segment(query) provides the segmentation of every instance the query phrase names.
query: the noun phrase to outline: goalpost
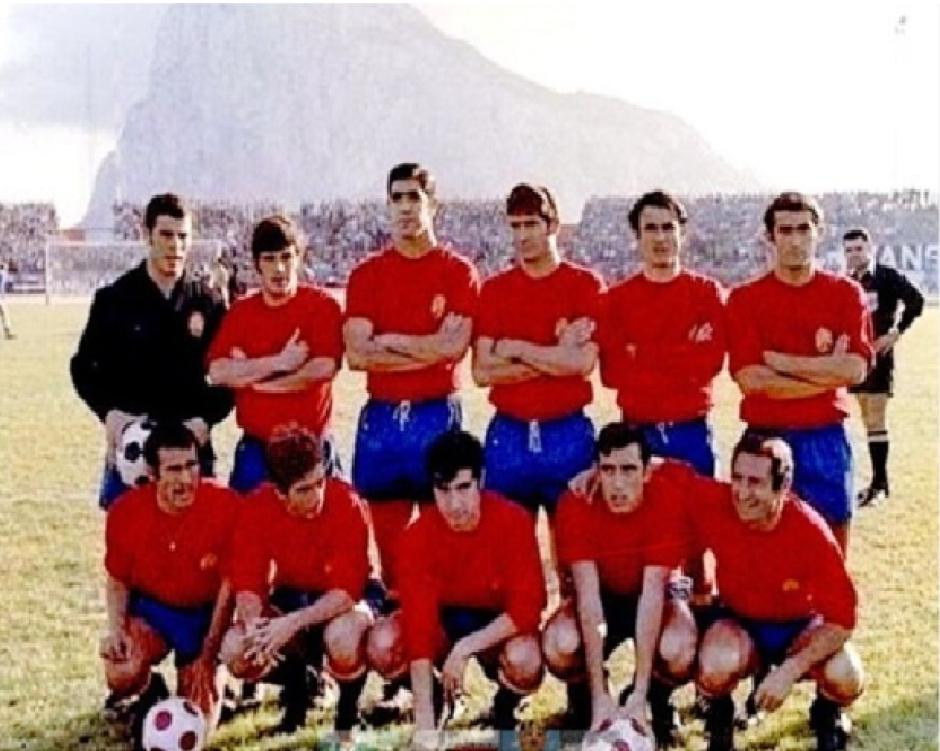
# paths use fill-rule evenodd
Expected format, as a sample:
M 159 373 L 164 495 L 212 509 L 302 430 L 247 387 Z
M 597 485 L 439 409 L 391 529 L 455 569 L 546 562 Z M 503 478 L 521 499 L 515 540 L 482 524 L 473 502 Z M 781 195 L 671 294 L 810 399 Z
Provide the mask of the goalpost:
M 112 282 L 126 271 L 138 265 L 147 255 L 147 245 L 142 241 L 79 241 L 65 240 L 53 235 L 48 237 L 45 244 L 43 285 L 46 305 L 50 304 L 53 297 L 67 297 L 90 296 L 99 288 Z M 192 241 L 186 265 L 188 271 L 198 270 L 203 264 L 210 265 L 223 249 L 223 241 L 214 239 L 201 239 Z

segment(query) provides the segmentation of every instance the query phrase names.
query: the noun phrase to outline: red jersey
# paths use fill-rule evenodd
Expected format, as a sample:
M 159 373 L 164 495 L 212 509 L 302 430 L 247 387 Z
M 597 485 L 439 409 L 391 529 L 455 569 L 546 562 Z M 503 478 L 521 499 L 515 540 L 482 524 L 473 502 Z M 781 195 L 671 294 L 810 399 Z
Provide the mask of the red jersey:
M 572 322 L 579 318 L 590 318 L 599 326 L 601 296 L 603 283 L 597 273 L 563 260 L 550 275 L 535 279 L 517 266 L 486 280 L 481 291 L 479 309 L 475 325 L 475 336 L 495 339 L 517 339 L 544 346 L 555 346 L 558 342 L 558 332 L 562 321 Z M 575 412 L 591 402 L 592 387 L 588 376 L 543 376 L 520 383 L 492 385 L 488 398 L 499 412 L 521 420 L 538 420 L 558 418 Z
M 792 494 L 786 499 L 782 515 L 776 527 L 769 531 L 752 530 L 743 524 L 735 511 L 731 488 L 728 483 L 696 477 L 700 490 L 688 507 L 699 544 L 712 550 L 716 558 L 718 586 L 721 600 L 736 614 L 757 620 L 780 621 L 796 620 L 818 614 L 828 621 L 852 630 L 856 623 L 857 596 L 837 543 L 825 521 L 811 508 Z
M 555 527 L 559 561 L 564 567 L 580 561 L 595 561 L 602 589 L 618 594 L 639 594 L 642 588 L 643 570 L 645 566 L 662 566 L 672 569 L 681 565 L 686 557 L 690 534 L 685 509 L 691 470 L 682 463 L 667 460 L 654 469 L 652 477 L 644 487 L 642 501 L 637 509 L 628 513 L 616 513 L 610 510 L 599 490 L 590 498 L 569 490 L 561 498 Z
M 105 568 L 111 576 L 133 590 L 175 607 L 194 607 L 214 602 L 227 569 L 230 540 L 241 501 L 236 493 L 209 480 L 201 480 L 193 505 L 176 514 L 167 513 L 157 506 L 156 485 L 150 484 L 129 490 L 120 497 L 109 511 L 106 518 Z
M 447 313 L 473 318 L 476 311 L 479 283 L 477 272 L 470 262 L 453 252 L 440 248 L 434 248 L 418 258 L 409 258 L 391 247 L 366 259 L 355 268 L 350 276 L 347 289 L 346 318 L 367 318 L 373 325 L 373 334 L 394 333 L 413 335 L 430 335 L 438 331 Z M 458 389 L 456 362 L 442 362 L 416 370 L 401 372 L 368 371 L 367 376 L 367 390 L 372 398 L 387 401 L 422 400 L 446 397 Z
M 662 283 L 654 282 L 639 273 L 613 287 L 606 295 L 601 337 L 601 374 L 604 385 L 617 390 L 617 401 L 627 421 L 646 423 L 687 421 L 705 416 L 712 405 L 712 381 L 722 368 L 726 347 L 723 293 L 717 282 L 698 274 L 682 271 L 672 281 Z
M 325 499 L 320 513 L 310 519 L 290 514 L 272 484 L 264 482 L 244 503 L 233 538 L 231 575 L 234 591 L 251 591 L 266 599 L 270 589 L 285 586 L 305 591 L 325 592 L 336 589 L 345 590 L 355 602 L 362 597 L 368 571 L 367 550 L 367 523 L 362 503 L 347 483 L 329 477 L 324 486 Z
M 539 626 L 540 614 L 546 603 L 545 584 L 532 518 L 525 510 L 490 491 L 481 491 L 481 520 L 475 531 L 457 532 L 449 527 L 436 506 L 428 506 L 403 534 L 400 555 L 400 585 L 405 643 L 409 660 L 434 659 L 440 626 L 439 611 L 444 605 L 491 609 L 509 614 L 520 633 L 535 632 Z
M 802 356 L 818 356 L 831 354 L 838 339 L 843 335 L 848 337 L 850 351 L 870 362 L 873 355 L 870 317 L 867 312 L 861 287 L 856 282 L 818 269 L 808 283 L 800 286 L 792 286 L 778 280 L 773 272 L 734 289 L 729 297 L 728 314 L 730 358 L 729 370 L 733 376 L 745 366 L 763 365 L 763 352 L 773 351 Z M 775 428 L 813 428 L 840 422 L 849 414 L 846 390 L 833 388 L 820 395 L 801 399 L 774 399 L 761 395 L 744 395 L 740 410 L 741 419 L 752 426 Z
M 234 348 L 240 349 L 249 359 L 278 354 L 297 329 L 300 341 L 307 343 L 310 358 L 331 358 L 339 364 L 343 355 L 342 328 L 342 314 L 339 304 L 327 292 L 315 287 L 301 286 L 289 301 L 279 306 L 267 306 L 260 292 L 236 301 L 225 316 L 206 356 L 207 363 L 220 358 L 229 358 Z M 332 380 L 313 382 L 303 391 L 279 394 L 262 393 L 248 386 L 234 389 L 237 422 L 247 434 L 259 440 L 267 441 L 276 426 L 289 422 L 296 422 L 321 436 L 328 426 L 332 409 Z

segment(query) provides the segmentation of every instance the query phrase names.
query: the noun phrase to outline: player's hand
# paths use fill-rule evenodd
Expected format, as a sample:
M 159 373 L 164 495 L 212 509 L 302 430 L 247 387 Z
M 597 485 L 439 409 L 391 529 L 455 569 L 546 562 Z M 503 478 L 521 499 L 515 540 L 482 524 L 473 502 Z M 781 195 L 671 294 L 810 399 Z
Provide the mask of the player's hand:
M 241 349 L 237 347 L 233 347 L 230 351 L 230 356 L 232 359 L 243 360 L 247 359 L 246 353 Z
M 120 442 L 121 435 L 129 423 L 138 418 L 138 416 L 117 409 L 113 409 L 107 412 L 105 419 L 106 463 L 110 466 L 114 466 L 116 452 Z
M 763 711 L 772 712 L 779 708 L 789 694 L 793 685 L 800 678 L 788 663 L 784 663 L 770 672 L 757 688 L 755 695 L 755 702 L 758 709 Z
M 194 417 L 184 421 L 184 424 L 195 436 L 200 446 L 205 445 L 209 439 L 209 426 L 203 418 L 199 417 Z
M 874 348 L 878 354 L 883 354 L 891 350 L 899 339 L 900 333 L 896 329 L 890 331 L 876 339 L 874 343 Z
M 569 481 L 568 486 L 571 491 L 575 493 L 589 498 L 593 496 L 597 489 L 600 479 L 598 469 L 596 463 L 576 475 Z
M 462 689 L 465 670 L 471 654 L 466 648 L 463 640 L 459 640 L 451 650 L 443 665 L 442 672 L 442 679 L 445 697 L 450 700 L 454 700 Z
M 832 354 L 841 356 L 849 352 L 850 339 L 847 334 L 843 334 L 836 338 L 836 341 L 834 345 Z
M 605 691 L 592 702 L 591 731 L 597 732 L 603 723 L 609 720 L 613 720 L 617 713 L 617 705 L 609 694 Z
M 634 720 L 650 735 L 651 730 L 647 714 L 647 696 L 634 691 L 629 695 L 625 704 L 618 714 Z
M 592 319 L 585 317 L 577 319 L 570 323 L 561 326 L 558 338 L 559 345 L 573 348 L 580 347 L 590 341 L 595 329 L 595 323 Z
M 460 357 L 464 345 L 468 340 L 472 325 L 471 318 L 452 313 L 448 313 L 442 322 L 437 334 L 440 341 L 440 350 L 448 357 Z
M 219 700 L 218 691 L 215 681 L 217 668 L 214 658 L 201 655 L 189 666 L 190 675 L 189 698 L 204 711 L 213 706 Z
M 292 614 L 282 616 L 268 619 L 258 619 L 248 631 L 251 641 L 251 646 L 249 650 L 256 662 L 260 660 L 267 664 L 274 660 L 278 659 L 282 649 L 299 630 L 299 626 Z
M 277 355 L 278 371 L 291 372 L 295 371 L 301 367 L 308 359 L 309 351 L 307 344 L 299 339 L 300 335 L 299 327 L 293 333 L 281 352 Z
M 112 662 L 121 662 L 129 659 L 132 647 L 132 644 L 128 634 L 123 628 L 115 632 L 108 632 L 101 640 L 99 646 L 99 656 Z

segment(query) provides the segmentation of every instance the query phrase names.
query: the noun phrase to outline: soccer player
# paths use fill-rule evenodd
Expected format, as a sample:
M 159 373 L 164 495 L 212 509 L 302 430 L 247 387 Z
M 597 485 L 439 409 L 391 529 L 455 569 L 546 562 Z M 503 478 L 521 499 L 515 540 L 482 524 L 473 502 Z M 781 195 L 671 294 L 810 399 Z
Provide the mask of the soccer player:
M 505 205 L 516 258 L 515 266 L 488 279 L 482 287 L 475 327 L 473 374 L 477 385 L 490 387 L 489 400 L 497 408 L 485 435 L 485 487 L 521 504 L 534 516 L 542 505 L 552 519 L 558 500 L 572 477 L 589 467 L 593 459 L 594 427 L 583 408 L 593 399 L 589 377 L 596 364 L 598 348 L 594 336 L 598 321 L 603 283 L 594 272 L 560 258 L 557 242 L 559 219 L 555 199 L 547 188 L 523 183 L 512 188 Z
M 870 338 L 870 322 L 858 284 L 816 267 L 815 253 L 823 231 L 823 212 L 813 197 L 788 191 L 777 196 L 767 208 L 764 217 L 766 236 L 775 248 L 775 265 L 769 273 L 735 288 L 729 296 L 727 311 L 729 332 L 730 372 L 743 394 L 739 415 L 750 431 L 783 437 L 792 447 L 795 463 L 794 492 L 826 518 L 844 552 L 847 548 L 852 510 L 852 456 L 843 422 L 848 413 L 845 388 L 863 381 L 873 354 Z
M 153 476 L 152 483 L 127 491 L 107 514 L 105 547 L 107 632 L 100 645 L 107 683 L 114 699 L 137 695 L 135 725 L 137 733 L 149 706 L 168 695 L 163 678 L 151 669 L 173 650 L 177 669 L 177 693 L 188 698 L 200 707 L 212 725 L 217 717 L 216 665 L 221 641 L 232 615 L 232 593 L 225 578 L 230 540 L 237 515 L 238 497 L 234 492 L 201 478 L 197 437 L 180 422 L 163 421 L 155 426 L 145 445 L 145 455 Z
M 367 525 L 364 506 L 347 483 L 327 476 L 320 440 L 312 432 L 295 424 L 276 429 L 267 446 L 268 464 L 272 481 L 263 484 L 245 501 L 233 540 L 231 576 L 236 605 L 235 622 L 222 644 L 223 659 L 235 676 L 284 684 L 281 701 L 285 711 L 278 730 L 292 732 L 305 724 L 309 693 L 307 665 L 319 670 L 322 665 L 339 682 L 340 690 L 335 726 L 338 731 L 350 731 L 356 720 L 358 699 L 366 678 L 365 635 L 372 618 L 354 607 L 363 594 L 367 572 Z
M 669 697 L 674 687 L 692 677 L 697 633 L 679 572 L 688 551 L 689 533 L 684 507 L 692 470 L 682 463 L 652 458 L 643 432 L 624 423 L 611 423 L 601 430 L 596 443 L 597 471 L 587 495 L 568 490 L 559 504 L 556 526 L 560 564 L 570 569 L 574 582 L 574 602 L 565 603 L 544 627 L 543 646 L 548 669 L 568 684 L 568 724 L 577 729 L 598 728 L 604 721 L 613 718 L 618 708 L 609 692 L 604 661 L 628 637 L 636 644 L 634 683 L 621 696 L 627 714 L 647 726 L 646 703 L 652 707 L 652 727 L 658 743 L 666 747 L 678 726 Z
M 792 492 L 794 465 L 791 450 L 783 440 L 746 434 L 733 451 L 731 484 L 697 479 L 702 486 L 689 507 L 700 542 L 715 552 L 721 605 L 702 619 L 707 625 L 699 649 L 697 685 L 711 700 L 706 726 L 710 735 L 708 751 L 733 750 L 733 703 L 731 694 L 740 679 L 763 668 L 754 696 L 758 710 L 773 711 L 780 707 L 797 681 L 806 676 L 817 683 L 817 696 L 810 709 L 810 722 L 815 732 L 819 751 L 845 749 L 849 724 L 841 708 L 852 703 L 862 692 L 863 677 L 860 659 L 848 640 L 856 624 L 857 598 L 838 543 L 822 518 Z
M 8 282 L 8 265 L 4 262 L 0 261 L 0 325 L 2 325 L 5 340 L 10 340 L 14 339 L 15 335 L 12 330 L 9 314 L 4 304 L 4 299 Z
M 442 698 L 460 693 L 469 657 L 476 656 L 490 677 L 498 677 L 499 686 L 494 703 L 496 728 L 511 731 L 515 725 L 514 711 L 522 695 L 537 690 L 543 674 L 538 635 L 539 618 L 545 603 L 545 586 L 534 528 L 527 512 L 490 490 L 481 490 L 482 450 L 478 439 L 463 431 L 451 431 L 439 437 L 429 449 L 426 463 L 433 479 L 435 505 L 425 509 L 404 535 L 400 553 L 401 625 L 399 633 L 404 646 L 395 645 L 388 650 L 408 662 L 415 703 L 415 726 L 419 742 L 426 746 L 427 732 L 434 729 Z M 441 669 L 443 686 L 435 701 L 434 666 Z
M 457 395 L 456 364 L 466 355 L 479 286 L 476 271 L 467 260 L 438 244 L 432 222 L 437 205 L 435 182 L 429 171 L 416 163 L 396 165 L 388 174 L 387 193 L 392 245 L 366 259 L 354 269 L 348 281 L 344 335 L 349 368 L 366 371 L 369 398 L 359 416 L 352 468 L 353 485 L 368 503 L 386 586 L 395 587 L 395 556 L 399 537 L 412 516 L 415 502 L 431 502 L 431 483 L 425 467 L 426 449 L 438 435 L 461 424 L 461 407 Z
M 615 390 L 624 421 L 641 428 L 654 455 L 687 461 L 700 475 L 715 475 L 715 451 L 708 416 L 712 403 L 712 382 L 722 367 L 726 349 L 722 288 L 712 279 L 683 269 L 680 259 L 688 218 L 685 207 L 673 196 L 658 189 L 640 196 L 629 212 L 628 221 L 636 237 L 642 268 L 638 273 L 611 288 L 607 296 L 602 330 L 600 359 L 602 383 Z
M 264 447 L 276 425 L 293 422 L 312 431 L 323 443 L 328 474 L 333 468 L 336 452 L 328 433 L 332 408 L 332 383 L 342 360 L 342 316 L 339 304 L 321 288 L 298 283 L 303 251 L 293 223 L 285 217 L 278 215 L 263 218 L 254 228 L 250 250 L 262 285 L 259 292 L 237 300 L 225 316 L 207 355 L 209 375 L 213 383 L 231 387 L 235 392 L 236 418 L 244 432 L 236 448 L 230 486 L 242 493 L 250 492 L 268 477 Z
M 875 365 L 864 382 L 850 389 L 858 400 L 867 435 L 872 469 L 871 484 L 858 495 L 859 506 L 864 506 L 886 499 L 890 493 L 887 466 L 889 450 L 889 437 L 886 418 L 888 400 L 893 394 L 894 376 L 894 348 L 899 338 L 923 312 L 924 296 L 902 273 L 891 267 L 876 263 L 868 230 L 864 228 L 854 228 L 843 234 L 843 248 L 849 275 L 862 286 L 871 318 L 876 356 Z M 899 314 L 899 304 L 903 309 Z
M 124 428 L 137 417 L 145 416 L 157 421 L 165 419 L 183 420 L 199 441 L 203 475 L 214 474 L 214 455 L 210 440 L 210 428 L 225 418 L 233 406 L 228 389 L 210 386 L 206 380 L 203 359 L 225 311 L 221 298 L 203 283 L 193 279 L 184 268 L 192 237 L 192 215 L 176 194 L 162 194 L 152 197 L 145 210 L 145 233 L 149 248 L 147 260 L 95 293 L 87 322 L 71 364 L 71 378 L 76 391 L 105 426 L 105 466 L 98 503 L 105 509 L 126 489 L 115 466 L 115 452 Z

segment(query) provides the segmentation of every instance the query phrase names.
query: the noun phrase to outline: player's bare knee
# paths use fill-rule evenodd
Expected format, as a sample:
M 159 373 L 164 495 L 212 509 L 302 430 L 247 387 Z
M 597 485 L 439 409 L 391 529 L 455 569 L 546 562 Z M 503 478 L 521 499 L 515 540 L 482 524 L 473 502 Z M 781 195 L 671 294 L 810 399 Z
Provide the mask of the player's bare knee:
M 144 688 L 150 674 L 150 664 L 145 662 L 138 653 L 126 660 L 116 661 L 105 659 L 104 664 L 106 680 L 109 690 L 119 696 L 125 696 L 137 693 Z
M 855 701 L 862 693 L 865 681 L 864 670 L 860 656 L 853 646 L 847 643 L 842 649 L 827 660 L 816 673 L 816 677 L 821 693 L 828 698 L 842 705 L 848 705 Z
M 738 625 L 728 621 L 719 621 L 706 632 L 699 650 L 696 682 L 702 691 L 710 695 L 723 695 L 734 689 L 740 679 L 747 674 L 749 666 L 752 661 L 753 647 L 749 637 Z
M 407 663 L 404 656 L 404 647 L 399 614 L 397 613 L 391 616 L 377 620 L 375 624 L 369 629 L 366 638 L 366 658 L 370 667 L 387 679 L 401 675 L 407 668 Z
M 570 613 L 560 612 L 551 618 L 545 627 L 542 637 L 542 649 L 547 667 L 554 674 L 563 680 L 569 677 L 573 671 L 580 671 L 583 661 L 581 657 L 581 640 L 580 631 L 576 620 Z
M 324 644 L 327 660 L 327 666 L 332 675 L 339 680 L 351 680 L 358 677 L 366 670 L 365 639 L 368 628 L 368 622 L 365 615 L 354 610 L 331 621 L 324 630 Z
M 687 679 L 694 666 L 696 651 L 697 631 L 690 612 L 686 618 L 684 613 L 668 620 L 661 635 L 658 648 L 660 664 L 660 669 L 670 676 L 676 679 Z
M 243 624 L 236 624 L 229 629 L 224 636 L 219 651 L 219 660 L 235 678 L 253 680 L 258 678 L 265 671 L 260 671 L 255 663 L 245 658 L 248 643 Z
M 500 655 L 500 665 L 502 677 L 509 687 L 517 691 L 527 693 L 535 691 L 541 683 L 544 670 L 540 646 L 535 636 L 527 635 L 513 638 L 506 643 Z

